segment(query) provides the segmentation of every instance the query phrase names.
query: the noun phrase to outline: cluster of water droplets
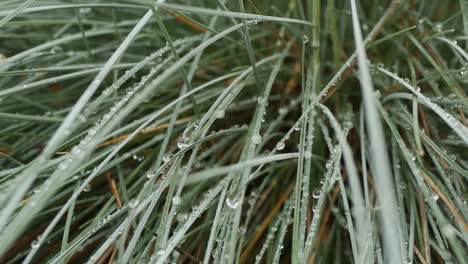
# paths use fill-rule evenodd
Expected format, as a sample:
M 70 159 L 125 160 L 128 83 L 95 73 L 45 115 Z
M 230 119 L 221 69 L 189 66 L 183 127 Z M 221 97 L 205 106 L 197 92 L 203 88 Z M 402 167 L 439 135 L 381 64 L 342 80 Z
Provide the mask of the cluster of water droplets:
M 144 160 L 145 156 L 141 153 L 134 153 L 132 156 L 133 160 L 138 161 L 136 162 L 140 162 Z
M 260 20 L 253 19 L 255 20 L 248 21 L 246 25 L 246 26 L 249 31 L 252 27 L 253 26 L 257 25 L 259 21 Z
M 255 263 L 258 264 L 260 263 L 268 247 L 275 237 L 275 235 L 277 232 L 282 219 L 280 218 L 282 217 L 277 217 L 277 218 L 271 227 L 270 227 L 265 240 L 260 251 L 256 256 L 255 259 Z
M 458 98 L 456 94 L 450 93 L 452 94 L 450 94 L 446 96 L 439 96 L 430 98 L 431 101 L 438 104 L 445 106 L 443 107 L 452 108 L 456 108 L 463 107 L 463 102 Z
M 126 93 L 122 99 L 118 101 L 111 107 L 109 111 L 104 114 L 101 119 L 96 122 L 93 127 L 91 127 L 85 137 L 80 141 L 78 145 L 77 145 L 72 148 L 71 155 L 68 155 L 67 158 L 58 165 L 59 170 L 67 170 L 74 157 L 83 158 L 84 153 L 85 153 L 84 149 L 90 142 L 97 133 L 117 112 L 122 106 L 124 102 L 128 101 L 133 95 L 139 87 L 143 85 L 145 81 L 142 80 L 139 84 L 130 89 L 126 89 Z M 86 116 L 79 117 L 83 123 L 86 119 Z

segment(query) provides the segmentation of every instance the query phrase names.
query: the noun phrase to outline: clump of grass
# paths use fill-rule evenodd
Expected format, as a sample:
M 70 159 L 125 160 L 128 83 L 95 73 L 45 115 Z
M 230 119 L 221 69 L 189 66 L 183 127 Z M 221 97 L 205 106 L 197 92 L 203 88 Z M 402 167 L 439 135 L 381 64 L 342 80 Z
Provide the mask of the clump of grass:
M 128 0 L 100 2 L 92 1 L 25 1 L 11 0 L 0 3 L 0 211 L 0 263 L 399 263 L 466 263 L 468 239 L 466 192 L 467 172 L 466 148 L 468 143 L 466 86 L 468 82 L 468 5 L 463 1 L 333 1 L 223 1 L 170 1 Z

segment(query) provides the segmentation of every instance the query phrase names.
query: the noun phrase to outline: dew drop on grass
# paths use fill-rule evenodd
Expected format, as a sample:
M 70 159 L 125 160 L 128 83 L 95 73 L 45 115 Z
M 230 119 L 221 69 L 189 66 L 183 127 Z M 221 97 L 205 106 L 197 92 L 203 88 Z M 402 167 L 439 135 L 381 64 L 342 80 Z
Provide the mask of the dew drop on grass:
M 341 177 L 339 173 L 336 173 L 335 176 L 334 180 L 335 179 L 337 181 L 341 179 Z
M 168 153 L 169 154 L 165 154 L 163 157 L 163 162 L 166 163 L 170 161 L 172 157 L 172 154 Z
M 36 239 L 31 242 L 31 247 L 35 249 L 39 247 L 42 243 L 43 237 L 42 239 L 42 234 L 40 234 Z
M 37 240 L 33 240 L 31 243 L 31 248 L 35 249 L 39 247 L 40 246 L 40 242 L 39 239 L 35 239 Z
M 179 222 L 183 222 L 187 221 L 188 217 L 188 214 L 186 213 L 178 213 L 176 217 L 177 221 Z
M 262 140 L 262 136 L 258 134 L 256 134 L 252 136 L 252 142 L 253 144 L 257 144 L 261 143 Z
M 406 188 L 406 184 L 403 182 L 402 181 L 399 185 L 399 187 L 402 191 L 403 190 Z
M 313 192 L 313 195 L 312 193 L 313 198 L 318 199 L 320 196 L 321 192 L 320 188 L 316 188 Z
M 238 197 L 233 196 L 231 197 L 226 198 L 226 204 L 227 204 L 229 208 L 234 209 L 236 209 L 237 208 L 239 204 Z
M 183 137 L 181 137 L 178 142 L 177 145 L 180 150 L 182 150 L 186 148 L 187 146 L 187 144 L 185 142 L 185 138 Z
M 91 8 L 79 8 L 79 13 L 83 15 L 84 14 L 86 14 L 90 12 L 91 10 Z
M 223 110 L 216 110 L 214 113 L 215 117 L 219 119 L 223 118 L 225 115 L 225 111 Z
M 281 115 L 285 115 L 287 112 L 287 108 L 285 107 L 281 107 L 280 109 L 279 107 L 278 113 Z
M 136 154 L 133 154 L 132 158 L 135 160 L 140 162 L 144 160 L 144 156 L 140 154 L 134 153 Z
M 285 147 L 285 143 L 283 141 L 279 141 L 276 145 L 276 149 L 279 150 L 283 150 Z
M 439 199 L 439 195 L 436 193 L 435 193 L 431 195 L 431 199 L 435 201 L 437 201 Z
M 85 192 L 90 192 L 91 188 L 91 187 L 88 183 L 88 186 L 87 184 L 83 190 Z
M 180 205 L 183 201 L 181 197 L 179 196 L 174 196 L 172 199 L 172 203 L 175 205 Z
M 318 205 L 317 205 L 313 207 L 313 211 L 315 214 L 319 213 L 320 210 L 319 209 Z
M 305 44 L 309 42 L 309 39 L 307 35 L 305 34 L 303 34 L 301 38 L 302 43 Z

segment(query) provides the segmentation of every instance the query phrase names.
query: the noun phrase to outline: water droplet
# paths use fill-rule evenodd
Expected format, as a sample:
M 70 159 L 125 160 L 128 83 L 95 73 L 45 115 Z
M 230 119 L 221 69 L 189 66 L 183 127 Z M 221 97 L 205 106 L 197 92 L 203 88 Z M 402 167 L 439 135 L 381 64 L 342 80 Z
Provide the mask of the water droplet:
M 431 199 L 435 201 L 437 201 L 439 199 L 439 195 L 436 193 L 435 193 L 431 195 Z
M 315 214 L 319 213 L 320 209 L 319 211 L 319 206 L 317 205 L 313 207 L 313 211 Z
M 164 155 L 163 158 L 163 162 L 166 163 L 170 161 L 172 157 L 172 154 L 168 153 Z
M 183 201 L 183 199 L 179 196 L 174 196 L 172 199 L 172 203 L 175 205 L 180 205 Z
M 262 136 L 258 134 L 256 134 L 252 136 L 252 142 L 253 144 L 257 144 L 261 143 L 262 140 Z
M 140 154 L 136 153 L 134 154 L 133 154 L 132 158 L 135 160 L 140 162 L 144 160 L 144 156 Z
M 285 115 L 287 112 L 288 111 L 286 107 L 281 107 L 280 109 L 279 107 L 278 113 L 281 115 Z
M 403 182 L 402 181 L 399 185 L 399 187 L 402 191 L 403 190 L 406 188 L 406 184 Z
M 91 8 L 79 8 L 79 12 L 81 15 L 89 13 L 91 10 Z
M 334 179 L 337 181 L 341 179 L 341 177 L 339 173 L 336 173 Z
M 316 188 L 313 192 L 312 196 L 314 197 L 312 198 L 318 199 L 320 197 L 321 193 L 321 192 L 320 188 Z
M 226 199 L 226 203 L 231 209 L 235 209 L 237 208 L 239 204 L 238 197 L 232 196 L 234 197 L 229 197 Z
M 220 110 L 216 110 L 214 113 L 215 117 L 219 119 L 223 118 L 225 115 L 225 111 L 221 109 Z
M 87 184 L 83 190 L 85 192 L 90 192 L 91 188 L 90 184 Z
M 188 217 L 188 214 L 186 213 L 178 213 L 176 217 L 177 221 L 179 222 L 183 222 L 187 221 Z
M 150 179 L 154 177 L 156 175 L 152 172 L 148 172 L 146 175 L 147 178 Z
M 96 131 L 96 129 L 92 128 L 88 131 L 88 135 L 90 136 L 94 136 L 97 132 Z
M 186 141 L 184 137 L 181 137 L 178 142 L 177 145 L 180 150 L 182 150 L 186 148 L 187 146 L 188 145 L 184 142 Z
M 309 39 L 307 35 L 305 34 L 303 34 L 301 38 L 302 43 L 305 44 L 309 42 Z
M 39 236 L 38 238 L 32 241 L 31 244 L 31 248 L 35 249 L 39 247 L 41 243 Z
M 276 145 L 276 149 L 279 150 L 283 150 L 285 147 L 285 143 L 283 141 L 279 141 Z

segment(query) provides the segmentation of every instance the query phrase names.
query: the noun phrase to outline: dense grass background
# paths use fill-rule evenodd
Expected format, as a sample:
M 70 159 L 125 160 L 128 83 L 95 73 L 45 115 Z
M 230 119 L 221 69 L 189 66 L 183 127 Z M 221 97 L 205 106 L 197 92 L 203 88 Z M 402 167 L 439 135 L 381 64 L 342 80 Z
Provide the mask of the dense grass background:
M 464 0 L 381 0 L 187 1 L 121 0 L 0 0 L 0 263 L 425 263 L 466 263 L 468 241 L 467 180 L 468 107 L 466 95 L 468 80 L 468 3 Z

